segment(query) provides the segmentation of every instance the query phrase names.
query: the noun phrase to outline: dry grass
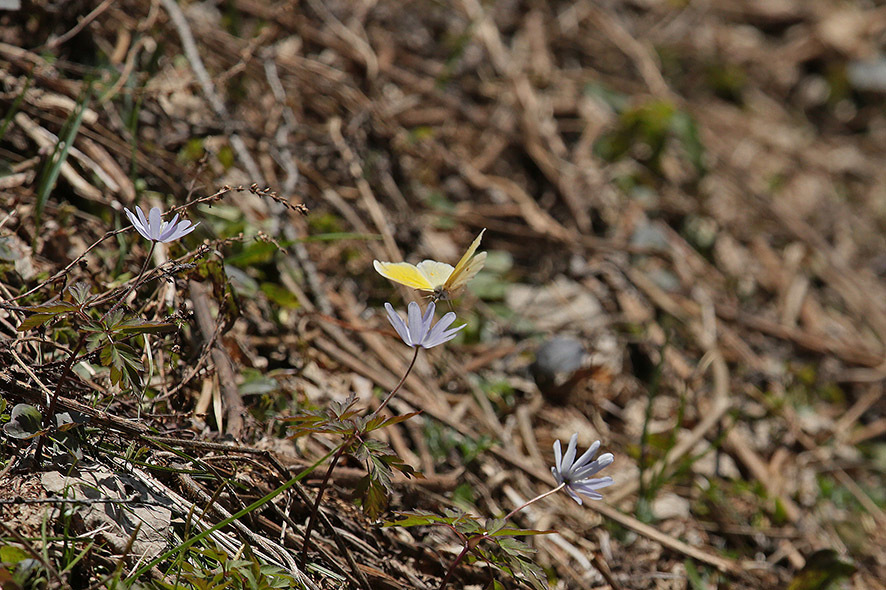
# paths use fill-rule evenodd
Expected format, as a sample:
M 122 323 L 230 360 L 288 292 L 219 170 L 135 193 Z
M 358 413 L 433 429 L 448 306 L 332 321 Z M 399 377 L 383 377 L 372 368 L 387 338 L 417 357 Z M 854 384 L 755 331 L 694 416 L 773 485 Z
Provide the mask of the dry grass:
M 579 508 L 563 494 L 516 518 L 521 527 L 558 529 L 559 537 L 535 537 L 536 558 L 557 588 L 817 588 L 814 568 L 835 573 L 837 559 L 855 566 L 843 588 L 882 588 L 886 573 L 884 494 L 886 283 L 883 278 L 886 124 L 880 91 L 850 73 L 876 53 L 886 27 L 886 11 L 863 2 L 618 2 L 342 1 L 189 3 L 116 1 L 31 2 L 21 11 L 0 12 L 0 113 L 9 113 L 0 142 L 0 392 L 7 403 L 42 403 L 78 340 L 71 324 L 17 333 L 26 306 L 51 300 L 76 281 L 89 283 L 103 311 L 139 270 L 147 250 L 127 228 L 121 207 L 188 204 L 187 216 L 203 225 L 185 243 L 155 250 L 150 280 L 125 302 L 140 317 L 180 322 L 176 334 L 155 337 L 146 399 L 112 385 L 94 354 L 65 386 L 59 404 L 91 417 L 83 435 L 85 463 L 127 473 L 166 498 L 176 527 L 196 505 L 204 528 L 240 510 L 328 451 L 326 439 L 287 441 L 282 417 L 356 393 L 366 402 L 396 384 L 409 359 L 384 321 L 382 302 L 416 298 L 373 273 L 371 260 L 455 259 L 484 226 L 488 268 L 454 307 L 469 329 L 457 343 L 424 356 L 392 409 L 423 414 L 383 433 L 391 446 L 426 478 L 396 481 L 391 511 L 468 506 L 476 514 L 499 515 L 548 488 L 552 441 L 579 431 L 584 445 L 598 438 L 617 456 L 606 500 Z M 428 529 L 380 529 L 361 515 L 347 491 L 363 472 L 356 461 L 339 468 L 311 560 L 333 573 L 310 575 L 322 587 L 422 588 L 435 588 L 458 549 L 453 538 Z M 250 515 L 215 543 L 250 544 L 262 562 L 290 564 L 319 474 L 284 499 Z M 529 368 L 537 349 L 553 335 L 575 335 L 586 349 L 581 368 L 563 387 L 538 387 Z M 87 586 L 136 559 L 125 544 L 98 534 L 98 542 L 71 571 L 48 576 L 48 585 Z M 2 496 L 40 498 L 32 447 L 3 438 Z M 50 539 L 68 522 L 50 511 L 49 534 L 22 527 L 27 545 L 64 570 L 66 549 Z M 86 107 L 53 191 L 41 180 L 58 139 L 70 130 L 79 104 Z M 480 566 L 460 568 L 454 588 L 488 584 L 489 572 Z M 5 525 L 34 511 L 2 506 Z

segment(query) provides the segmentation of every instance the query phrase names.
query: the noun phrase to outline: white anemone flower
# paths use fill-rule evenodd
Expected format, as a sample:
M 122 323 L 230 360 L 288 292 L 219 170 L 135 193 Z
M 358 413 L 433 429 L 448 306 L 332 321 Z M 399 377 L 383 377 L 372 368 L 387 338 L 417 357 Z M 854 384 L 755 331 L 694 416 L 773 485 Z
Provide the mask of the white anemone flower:
M 465 327 L 464 325 L 451 329 L 446 329 L 456 320 L 456 313 L 448 312 L 432 327 L 435 309 L 435 305 L 432 301 L 423 315 L 419 306 L 416 302 L 410 302 L 407 309 L 407 318 L 406 322 L 397 314 L 390 303 L 385 303 L 389 321 L 403 341 L 410 347 L 420 346 L 424 348 L 429 349 L 453 339 L 459 331 Z
M 155 207 L 150 210 L 148 218 L 146 218 L 141 208 L 136 206 L 136 215 L 127 208 L 123 209 L 135 228 L 145 239 L 155 242 L 168 243 L 179 239 L 194 230 L 199 223 L 192 225 L 191 221 L 187 220 L 178 221 L 180 215 L 176 214 L 171 221 L 162 221 L 160 208 Z
M 574 433 L 571 438 L 565 456 L 561 451 L 561 444 L 558 439 L 553 446 L 555 454 L 555 464 L 551 469 L 552 473 L 558 484 L 565 484 L 565 489 L 579 505 L 583 503 L 579 493 L 598 501 L 604 497 L 595 490 L 609 486 L 614 482 L 610 476 L 599 478 L 590 478 L 613 462 L 615 457 L 610 453 L 605 453 L 595 460 L 591 461 L 600 446 L 600 441 L 595 441 L 586 452 L 576 459 L 576 450 L 578 434 Z

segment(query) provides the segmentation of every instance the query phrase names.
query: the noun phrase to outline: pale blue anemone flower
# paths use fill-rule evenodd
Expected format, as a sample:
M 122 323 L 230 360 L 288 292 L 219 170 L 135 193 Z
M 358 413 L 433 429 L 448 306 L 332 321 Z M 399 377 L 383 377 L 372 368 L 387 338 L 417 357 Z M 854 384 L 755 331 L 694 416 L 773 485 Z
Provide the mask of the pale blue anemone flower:
M 180 215 L 176 214 L 171 221 L 162 221 L 160 208 L 155 207 L 150 210 L 148 218 L 146 218 L 141 208 L 136 206 L 136 215 L 127 208 L 123 209 L 135 228 L 144 238 L 153 242 L 168 243 L 179 239 L 194 230 L 199 223 L 193 224 L 188 220 L 177 221 Z
M 456 320 L 456 313 L 448 312 L 432 327 L 435 310 L 435 304 L 431 302 L 423 315 L 419 306 L 416 302 L 410 302 L 407 309 L 407 318 L 406 322 L 397 314 L 390 303 L 385 303 L 389 321 L 403 341 L 410 347 L 420 346 L 424 348 L 429 349 L 453 339 L 459 331 L 465 327 L 464 325 L 451 329 L 446 329 Z
M 565 455 L 562 454 L 560 441 L 556 440 L 553 446 L 555 455 L 555 464 L 551 469 L 552 473 L 558 484 L 565 484 L 565 489 L 579 505 L 583 504 L 580 494 L 599 501 L 604 497 L 595 490 L 609 486 L 614 482 L 610 476 L 599 478 L 590 478 L 613 462 L 615 457 L 610 453 L 605 453 L 595 460 L 591 461 L 600 446 L 600 441 L 595 441 L 585 453 L 576 460 L 576 450 L 578 434 L 574 433 L 571 438 Z

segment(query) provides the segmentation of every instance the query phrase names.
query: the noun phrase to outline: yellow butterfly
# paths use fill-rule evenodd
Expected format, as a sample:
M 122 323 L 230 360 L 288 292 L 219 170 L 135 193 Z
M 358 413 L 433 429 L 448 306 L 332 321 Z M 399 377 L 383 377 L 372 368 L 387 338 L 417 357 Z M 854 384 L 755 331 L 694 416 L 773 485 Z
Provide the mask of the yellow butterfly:
M 473 242 L 454 268 L 449 264 L 432 260 L 425 260 L 415 265 L 404 262 L 400 263 L 373 261 L 373 265 L 376 271 L 389 280 L 417 289 L 433 293 L 433 300 L 448 300 L 454 292 L 465 286 L 467 282 L 475 276 L 483 266 L 487 255 L 485 251 L 475 254 L 485 231 L 485 227 Z

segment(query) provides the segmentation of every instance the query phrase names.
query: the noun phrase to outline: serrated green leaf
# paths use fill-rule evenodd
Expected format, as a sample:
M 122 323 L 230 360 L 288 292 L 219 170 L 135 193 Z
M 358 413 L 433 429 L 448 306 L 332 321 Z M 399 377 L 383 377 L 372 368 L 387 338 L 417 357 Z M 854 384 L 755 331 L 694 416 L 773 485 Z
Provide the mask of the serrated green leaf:
M 343 402 L 333 401 L 329 404 L 329 415 L 339 420 L 351 417 L 359 411 L 353 408 L 358 401 L 355 393 L 351 393 Z
M 104 320 L 104 327 L 100 327 L 99 329 L 106 330 L 104 329 L 110 330 L 114 327 L 123 322 L 125 315 L 125 311 L 118 308 L 110 313 Z
M 388 502 L 388 495 L 384 487 L 376 480 L 367 475 L 360 480 L 354 490 L 361 496 L 362 506 L 364 513 L 369 519 L 377 519 L 387 506 Z
M 533 562 L 528 560 L 517 558 L 513 558 L 509 560 L 513 569 L 518 570 L 529 583 L 537 590 L 549 590 L 547 580 L 542 569 Z
M 150 334 L 165 333 L 175 331 L 176 327 L 175 324 L 152 320 L 147 320 L 139 318 L 131 318 L 118 323 L 111 328 L 116 333 L 128 335 L 141 334 Z
M 56 314 L 35 314 L 22 321 L 16 331 L 23 332 L 41 326 L 56 317 Z
M 494 537 L 517 536 L 528 536 L 552 534 L 558 532 L 555 530 L 539 530 L 515 528 L 503 528 L 494 532 L 490 532 L 489 536 Z
M 507 554 L 517 556 L 526 555 L 537 552 L 534 548 L 523 542 L 512 537 L 497 537 L 496 542 Z
M 42 325 L 54 318 L 63 314 L 73 312 L 79 309 L 71 303 L 63 301 L 55 301 L 57 302 L 46 303 L 33 306 L 25 307 L 24 311 L 34 314 L 24 320 L 16 330 L 23 332 Z
M 63 313 L 73 312 L 78 310 L 77 306 L 69 302 L 63 301 L 55 301 L 55 302 L 39 304 L 39 305 L 25 307 L 23 311 L 34 313 L 57 315 Z
M 475 519 L 473 517 L 467 518 L 467 514 L 452 523 L 457 531 L 467 536 L 474 535 L 483 532 L 485 528 Z
M 81 306 L 85 304 L 90 298 L 90 285 L 84 281 L 78 281 L 73 285 L 69 286 L 66 290 L 71 296 L 74 302 Z
M 104 345 L 100 353 L 100 361 L 103 366 L 111 366 L 112 364 L 117 362 L 118 354 L 113 342 L 110 342 Z
M 388 527 L 397 526 L 407 528 L 415 526 L 450 525 L 455 520 L 452 516 L 444 517 L 430 512 L 419 510 L 409 512 L 397 512 L 396 516 L 402 516 L 402 520 L 388 521 L 383 524 L 383 527 Z
M 92 333 L 87 336 L 86 345 L 87 343 L 87 350 L 93 351 L 99 348 L 103 345 L 103 342 L 106 338 L 105 334 L 101 332 L 95 332 L 97 333 Z
M 139 353 L 130 345 L 118 342 L 114 344 L 121 360 L 127 365 L 138 370 L 143 370 L 143 365 L 140 359 Z
M 417 415 L 421 414 L 421 411 L 417 411 L 401 415 L 385 418 L 381 416 L 377 416 L 367 422 L 364 426 L 364 431 L 369 432 L 381 428 L 383 428 L 397 424 L 407 420 Z

